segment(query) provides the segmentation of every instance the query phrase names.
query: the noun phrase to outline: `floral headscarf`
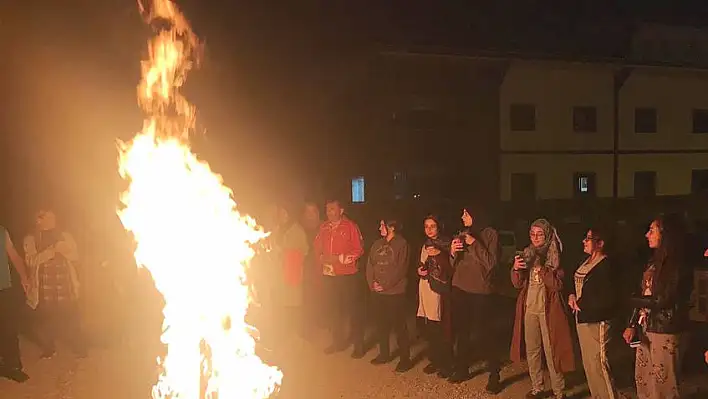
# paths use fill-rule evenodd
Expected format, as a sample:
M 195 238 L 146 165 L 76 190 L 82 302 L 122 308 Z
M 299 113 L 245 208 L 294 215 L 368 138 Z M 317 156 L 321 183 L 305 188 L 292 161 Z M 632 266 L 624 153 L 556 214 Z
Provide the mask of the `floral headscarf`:
M 556 229 L 551 224 L 548 220 L 541 218 L 534 221 L 531 225 L 531 227 L 538 227 L 544 232 L 545 238 L 544 244 L 540 247 L 536 249 L 531 243 L 524 251 L 524 256 L 530 258 L 538 255 L 541 259 L 545 259 L 544 266 L 553 269 L 557 269 L 560 265 L 560 255 L 563 249 L 562 243 Z

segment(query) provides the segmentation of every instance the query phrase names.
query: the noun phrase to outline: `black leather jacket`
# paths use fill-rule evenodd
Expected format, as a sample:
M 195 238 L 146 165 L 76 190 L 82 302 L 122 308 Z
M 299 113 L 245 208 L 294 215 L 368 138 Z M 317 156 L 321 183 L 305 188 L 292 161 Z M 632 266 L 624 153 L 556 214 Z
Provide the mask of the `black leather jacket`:
M 689 304 L 693 281 L 693 271 L 687 267 L 683 267 L 669 278 L 669 282 L 663 292 L 647 296 L 640 296 L 636 295 L 630 298 L 630 305 L 634 308 L 628 327 L 637 328 L 641 309 L 648 309 L 646 325 L 646 332 L 665 334 L 677 334 L 682 332 L 688 327 L 689 319 Z

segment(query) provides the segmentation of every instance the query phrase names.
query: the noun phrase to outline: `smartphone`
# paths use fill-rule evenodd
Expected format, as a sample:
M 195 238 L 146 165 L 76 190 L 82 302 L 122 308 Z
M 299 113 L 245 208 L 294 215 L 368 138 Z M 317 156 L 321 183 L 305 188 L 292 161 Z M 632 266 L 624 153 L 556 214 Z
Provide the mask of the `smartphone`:
M 524 251 L 516 251 L 515 254 L 518 257 L 522 259 L 526 263 L 526 259 L 524 257 Z M 527 265 L 525 264 L 522 268 L 522 269 L 526 269 L 527 267 Z

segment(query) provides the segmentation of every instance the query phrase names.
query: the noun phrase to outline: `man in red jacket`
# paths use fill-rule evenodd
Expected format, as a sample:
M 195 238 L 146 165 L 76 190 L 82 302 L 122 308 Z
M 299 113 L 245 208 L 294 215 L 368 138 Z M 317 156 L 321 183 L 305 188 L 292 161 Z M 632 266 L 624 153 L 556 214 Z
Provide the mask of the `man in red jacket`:
M 344 210 L 339 201 L 333 200 L 326 203 L 326 213 L 328 221 L 322 224 L 314 242 L 314 256 L 318 263 L 322 267 L 323 281 L 327 295 L 326 300 L 330 306 L 330 328 L 333 340 L 331 345 L 325 349 L 325 353 L 330 354 L 346 350 L 350 343 L 345 335 L 347 320 L 350 325 L 350 337 L 354 345 L 353 358 L 360 358 L 364 356 L 363 344 L 364 336 L 363 326 L 358 317 L 359 298 L 358 291 L 360 287 L 358 276 L 358 259 L 363 255 L 362 238 L 358 225 L 344 216 Z

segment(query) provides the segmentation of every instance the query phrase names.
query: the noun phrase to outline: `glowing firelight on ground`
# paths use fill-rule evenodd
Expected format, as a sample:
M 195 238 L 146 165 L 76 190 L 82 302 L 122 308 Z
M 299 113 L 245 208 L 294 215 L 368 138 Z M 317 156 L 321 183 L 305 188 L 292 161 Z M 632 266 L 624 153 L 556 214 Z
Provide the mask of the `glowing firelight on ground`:
M 118 212 L 124 227 L 133 234 L 136 244 L 135 257 L 138 265 L 148 269 L 165 302 L 162 342 L 168 347 L 166 357 L 157 360 L 162 372 L 151 393 L 154 399 L 218 399 L 267 398 L 276 390 L 283 378 L 279 370 L 263 363 L 255 353 L 255 342 L 245 321 L 249 300 L 245 271 L 253 254 L 252 245 L 267 235 L 251 218 L 238 214 L 229 188 L 224 186 L 220 177 L 190 151 L 189 134 L 194 128 L 195 110 L 178 91 L 196 59 L 198 42 L 187 21 L 170 0 L 154 0 L 146 9 L 139 3 L 141 11 L 156 32 L 149 42 L 149 58 L 142 62 L 142 79 L 138 89 L 139 104 L 147 114 L 143 129 L 129 142 L 120 144 L 119 172 L 130 185 L 121 198 L 122 206 Z

